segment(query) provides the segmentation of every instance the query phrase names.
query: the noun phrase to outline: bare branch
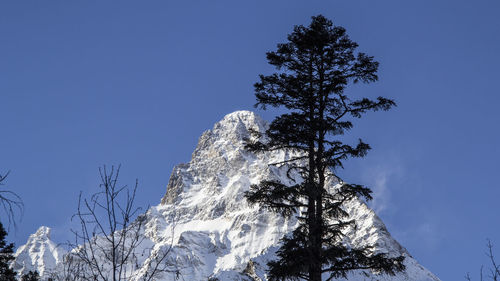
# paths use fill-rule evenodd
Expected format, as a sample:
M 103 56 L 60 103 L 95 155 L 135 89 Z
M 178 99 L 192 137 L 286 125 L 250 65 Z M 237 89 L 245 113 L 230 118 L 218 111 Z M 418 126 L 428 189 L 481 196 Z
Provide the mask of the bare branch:
M 0 209 L 6 214 L 8 224 L 7 228 L 9 229 L 11 224 L 16 228 L 17 224 L 16 223 L 16 213 L 19 212 L 19 216 L 21 219 L 24 209 L 24 205 L 21 198 L 14 192 L 7 190 L 0 189 Z M 0 174 L 0 186 L 5 185 L 5 181 L 10 172 L 11 171 L 6 171 L 8 172 L 3 175 Z

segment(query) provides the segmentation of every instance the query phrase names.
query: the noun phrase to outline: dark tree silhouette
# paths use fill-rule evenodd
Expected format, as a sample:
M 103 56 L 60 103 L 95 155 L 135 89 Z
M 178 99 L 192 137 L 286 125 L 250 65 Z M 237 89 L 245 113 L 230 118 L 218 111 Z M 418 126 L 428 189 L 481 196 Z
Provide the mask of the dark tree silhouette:
M 16 273 L 10 268 L 10 264 L 14 259 L 13 252 L 14 246 L 12 243 L 8 244 L 5 239 L 7 235 L 7 233 L 0 221 L 0 280 L 5 281 L 16 281 Z
M 22 276 L 21 279 L 21 281 L 40 281 L 40 277 L 38 272 L 36 270 L 34 271 L 30 271 Z
M 346 228 L 355 225 L 355 221 L 348 219 L 343 203 L 357 197 L 371 200 L 371 189 L 360 185 L 343 183 L 337 190 L 328 189 L 324 183 L 337 176 L 333 175 L 349 157 L 364 157 L 370 146 L 360 140 L 355 147 L 344 143 L 338 138 L 353 127 L 352 119 L 361 117 L 368 111 L 387 110 L 396 105 L 393 100 L 381 97 L 373 100 L 367 98 L 351 99 L 344 91 L 349 84 L 360 82 L 369 83 L 377 80 L 378 63 L 364 53 L 355 53 L 358 44 L 350 40 L 344 28 L 335 25 L 329 20 L 320 15 L 312 18 L 310 26 L 295 26 L 286 43 L 278 44 L 276 51 L 267 53 L 267 61 L 278 70 L 270 75 L 260 75 L 260 81 L 255 84 L 257 102 L 256 106 L 266 110 L 267 106 L 285 108 L 288 112 L 273 119 L 264 137 L 255 131 L 253 140 L 248 141 L 247 148 L 255 153 L 287 149 L 293 156 L 277 165 L 288 164 L 288 176 L 293 180 L 296 174 L 301 177 L 292 186 L 276 181 L 265 181 L 252 186 L 246 197 L 250 203 L 258 203 L 285 216 L 298 214 L 299 225 L 292 235 L 283 238 L 281 247 L 277 252 L 278 260 L 268 263 L 270 280 L 299 279 L 318 281 L 325 275 L 328 280 L 346 276 L 349 271 L 360 269 L 372 269 L 378 272 L 390 274 L 404 270 L 403 257 L 390 257 L 383 253 L 374 253 L 372 248 L 351 249 L 341 243 Z

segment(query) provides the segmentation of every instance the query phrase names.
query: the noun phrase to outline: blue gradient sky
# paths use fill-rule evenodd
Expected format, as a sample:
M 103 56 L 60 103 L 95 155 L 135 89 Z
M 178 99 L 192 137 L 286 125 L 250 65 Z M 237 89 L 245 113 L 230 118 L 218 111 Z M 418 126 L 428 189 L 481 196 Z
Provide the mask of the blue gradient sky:
M 0 172 L 11 171 L 6 188 L 18 192 L 27 207 L 17 232 L 11 231 L 9 239 L 20 246 L 40 225 L 52 226 L 54 240 L 65 241 L 79 192 L 93 192 L 98 182 L 98 166 L 122 163 L 122 182 L 132 184 L 136 177 L 140 182 L 139 205 L 154 205 L 160 202 L 173 165 L 189 160 L 199 136 L 227 113 L 242 109 L 253 109 L 253 85 L 259 73 L 270 73 L 264 54 L 284 40 L 295 24 L 309 24 L 311 16 L 321 13 L 346 29 L 362 50 L 373 56 L 381 63 L 378 83 L 350 88 L 350 93 L 371 96 L 382 95 L 396 99 L 398 107 L 390 112 L 369 114 L 352 132 L 353 137 L 361 137 L 374 148 L 365 159 L 350 161 L 341 175 L 346 180 L 371 186 L 376 192 L 374 206 L 394 236 L 423 264 L 443 280 L 461 280 L 467 271 L 477 273 L 481 263 L 487 263 L 484 253 L 486 237 L 497 243 L 500 257 L 499 188 L 500 130 L 499 96 L 500 60 L 500 1 L 145 1 L 4 1 L 0 2 Z M 269 120 L 274 113 L 257 111 Z

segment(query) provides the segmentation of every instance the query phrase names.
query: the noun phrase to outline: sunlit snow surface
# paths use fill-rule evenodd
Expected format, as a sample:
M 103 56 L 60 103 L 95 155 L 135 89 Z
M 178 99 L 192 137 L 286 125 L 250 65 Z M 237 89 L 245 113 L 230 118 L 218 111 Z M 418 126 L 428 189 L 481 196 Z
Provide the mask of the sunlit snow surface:
M 26 244 L 18 248 L 15 254 L 16 258 L 13 268 L 18 272 L 26 273 L 30 270 L 36 269 L 42 276 L 46 276 L 48 272 L 55 268 L 57 264 L 61 261 L 63 256 L 65 253 L 62 248 L 58 247 L 55 243 L 50 240 L 50 228 L 42 225 L 35 234 L 30 235 Z
M 251 185 L 266 179 L 276 179 L 286 183 L 291 183 L 286 174 L 286 167 L 277 168 L 268 164 L 282 161 L 292 156 L 285 152 L 253 154 L 244 149 L 244 140 L 250 136 L 249 129 L 264 132 L 267 123 L 251 111 L 238 111 L 227 115 L 210 130 L 203 133 L 189 163 L 176 166 L 173 171 L 162 203 L 149 209 L 146 214 L 146 223 L 143 231 L 147 238 L 136 252 L 142 252 L 146 248 L 152 248 L 154 252 L 174 246 L 166 260 L 180 270 L 182 280 L 206 280 L 214 276 L 221 281 L 238 280 L 266 280 L 265 267 L 268 260 L 273 259 L 281 237 L 293 230 L 297 223 L 296 219 L 285 219 L 258 206 L 249 206 L 242 195 Z M 349 276 L 348 280 L 398 280 L 435 281 L 439 279 L 415 261 L 401 245 L 391 237 L 382 221 L 362 201 L 354 200 L 348 203 L 347 210 L 358 223 L 358 229 L 350 231 L 346 242 L 356 246 L 374 245 L 377 252 L 386 252 L 393 256 L 405 255 L 407 270 L 395 276 L 376 275 L 368 271 L 363 272 L 355 272 Z M 49 228 L 43 227 L 30 237 L 27 244 L 19 248 L 16 254 L 15 269 L 22 272 L 36 268 L 45 277 L 56 268 L 62 259 L 62 251 L 56 250 L 48 235 Z M 175 274 L 164 274 L 161 280 L 175 280 Z M 329 183 L 334 189 L 336 182 L 332 180 Z M 138 264 L 143 264 L 147 261 L 142 259 Z

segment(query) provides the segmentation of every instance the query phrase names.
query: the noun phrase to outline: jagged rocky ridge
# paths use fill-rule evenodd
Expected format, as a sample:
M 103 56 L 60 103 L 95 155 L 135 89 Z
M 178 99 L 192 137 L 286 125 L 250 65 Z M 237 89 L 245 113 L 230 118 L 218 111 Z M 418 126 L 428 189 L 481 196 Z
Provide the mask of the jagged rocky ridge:
M 267 164 L 285 160 L 290 156 L 286 151 L 256 154 L 244 150 L 244 140 L 249 137 L 249 129 L 264 131 L 268 124 L 254 113 L 247 111 L 238 111 L 227 115 L 210 130 L 203 133 L 189 163 L 179 165 L 174 168 L 167 187 L 167 191 L 160 204 L 149 209 L 141 218 L 146 220 L 144 225 L 143 234 L 146 238 L 143 247 L 150 247 L 154 253 L 173 247 L 166 261 L 177 266 L 184 280 L 207 280 L 214 277 L 221 281 L 238 280 L 266 280 L 265 267 L 268 260 L 273 259 L 281 237 L 293 230 L 297 223 L 296 218 L 285 219 L 258 206 L 249 206 L 244 198 L 243 193 L 248 190 L 250 185 L 271 178 L 277 179 L 287 182 L 286 167 L 277 168 Z M 391 255 L 405 255 L 406 271 L 395 276 L 376 275 L 369 271 L 357 271 L 349 276 L 348 280 L 392 280 L 439 281 L 439 279 L 415 261 L 407 251 L 391 237 L 384 224 L 372 210 L 360 200 L 353 200 L 346 206 L 351 216 L 358 221 L 358 228 L 349 232 L 346 242 L 355 246 L 372 245 L 379 252 L 385 252 Z M 58 270 L 63 252 L 55 248 L 48 235 L 48 228 L 43 227 L 30 237 L 27 244 L 18 249 L 13 267 L 20 272 L 36 269 L 45 277 L 49 276 L 50 272 Z M 176 275 L 164 273 L 160 280 L 175 280 Z M 143 257 L 137 264 L 144 265 L 147 260 Z M 329 183 L 333 189 L 336 183 L 333 179 Z M 144 268 L 139 267 L 137 280 Z

